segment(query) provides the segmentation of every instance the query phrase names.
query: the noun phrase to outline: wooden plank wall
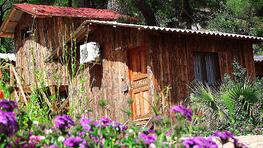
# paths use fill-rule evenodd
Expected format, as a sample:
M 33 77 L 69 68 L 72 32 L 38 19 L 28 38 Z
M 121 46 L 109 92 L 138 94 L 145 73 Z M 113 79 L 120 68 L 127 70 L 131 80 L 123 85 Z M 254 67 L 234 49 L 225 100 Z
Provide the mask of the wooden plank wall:
M 131 108 L 127 102 L 130 97 L 129 94 L 123 94 L 121 90 L 122 86 L 129 83 L 127 57 L 127 49 L 144 45 L 147 49 L 147 71 L 152 81 L 150 84 L 152 101 L 154 97 L 154 92 L 163 90 L 167 85 L 172 87 L 169 97 L 166 101 L 169 106 L 183 100 L 189 96 L 189 83 L 194 80 L 193 55 L 193 51 L 214 52 L 218 53 L 221 79 L 225 75 L 223 74 L 232 72 L 232 63 L 235 58 L 244 66 L 248 69 L 249 74 L 254 77 L 255 73 L 253 61 L 251 43 L 245 40 L 224 39 L 220 38 L 177 34 L 165 33 L 154 31 L 146 31 L 134 29 L 102 26 L 95 26 L 87 41 L 94 41 L 100 43 L 103 54 L 102 64 L 97 66 L 87 65 L 85 69 L 77 76 L 72 84 L 72 92 L 70 98 L 71 107 L 75 109 L 75 114 L 82 114 L 90 109 L 94 110 L 86 115 L 97 118 L 106 115 L 123 122 L 128 118 L 122 110 Z M 101 98 L 107 100 L 107 106 L 103 109 L 97 104 Z M 96 84 L 91 86 L 91 82 L 94 77 L 96 80 Z M 82 94 L 78 94 L 78 90 L 83 90 Z
M 34 72 L 38 71 L 39 75 L 44 81 L 46 86 L 57 85 L 67 85 L 67 72 L 65 66 L 62 65 L 60 61 L 46 62 L 45 61 L 51 53 L 54 50 L 59 47 L 62 47 L 63 43 L 70 35 L 80 24 L 85 19 L 73 18 L 54 17 L 46 18 L 34 18 L 30 15 L 24 14 L 21 19 L 18 26 L 16 27 L 15 38 L 16 49 L 17 59 L 17 68 L 20 75 L 23 81 L 23 85 L 32 85 L 35 77 Z M 27 27 L 33 28 L 34 33 L 33 36 L 23 39 L 22 30 Z M 35 58 L 35 65 L 34 67 L 33 60 Z
M 130 48 L 140 46 L 144 44 L 144 35 L 136 30 L 127 30 L 119 28 L 102 28 L 97 29 L 96 31 L 89 35 L 88 41 L 94 41 L 100 43 L 103 58 L 102 65 L 86 65 L 86 67 L 76 78 L 72 84 L 72 86 L 69 86 L 71 92 L 69 93 L 70 103 L 71 108 L 74 108 L 75 114 L 81 114 L 84 112 L 88 112 L 89 108 L 94 111 L 86 114 L 90 117 L 98 118 L 102 116 L 109 116 L 114 119 L 117 119 L 123 122 L 129 117 L 123 111 L 131 108 L 128 104 L 129 94 L 122 93 L 122 88 L 129 83 L 128 75 L 127 56 L 127 48 Z M 103 99 L 107 101 L 107 105 L 104 109 L 99 105 L 99 101 Z M 78 94 L 79 90 L 84 90 L 82 94 Z M 95 81 L 93 84 L 92 82 L 94 77 Z
M 185 99 L 189 94 L 188 84 L 194 80 L 193 56 L 193 52 L 197 51 L 206 52 L 214 52 L 218 53 L 221 79 L 225 75 L 223 74 L 232 72 L 232 63 L 235 58 L 247 69 L 251 77 L 255 77 L 255 73 L 251 43 L 245 40 L 224 39 L 220 38 L 189 35 L 167 33 L 154 31 L 149 31 L 125 28 L 100 26 L 94 26 L 95 30 L 90 34 L 88 41 L 94 41 L 100 43 L 101 46 L 103 59 L 101 65 L 85 65 L 85 69 L 81 71 L 75 78 L 69 88 L 70 94 L 70 105 L 75 111 L 76 115 L 86 112 L 88 116 L 96 118 L 107 115 L 114 119 L 124 122 L 128 117 L 123 111 L 130 109 L 128 102 L 130 95 L 122 92 L 122 88 L 129 84 L 127 53 L 127 49 L 142 46 L 146 46 L 147 56 L 147 72 L 151 81 L 150 85 L 151 91 L 151 99 L 153 100 L 155 93 L 162 90 L 168 85 L 172 88 L 169 94 L 169 98 L 164 101 L 168 107 Z M 34 80 L 34 68 L 42 73 L 47 86 L 60 84 L 61 85 L 68 85 L 66 68 L 58 61 L 48 63 L 44 62 L 53 50 L 62 46 L 63 42 L 70 34 L 84 20 L 80 19 L 55 17 L 53 18 L 37 18 L 33 27 L 36 31 L 33 37 L 23 40 L 21 34 L 21 30 L 28 26 L 32 26 L 33 20 L 32 16 L 24 14 L 16 30 L 15 36 L 17 55 L 17 62 L 16 64 L 18 71 L 22 78 L 24 85 L 31 85 Z M 104 109 L 98 104 L 102 99 L 107 101 L 107 105 Z M 34 66 L 33 56 L 36 62 Z
M 189 52 L 189 59 L 188 57 L 189 64 L 187 65 L 193 65 L 193 54 L 191 54 L 195 51 L 206 52 L 213 52 L 218 53 L 220 72 L 221 79 L 223 78 L 225 73 L 231 74 L 233 70 L 232 64 L 235 58 L 243 67 L 245 67 L 248 71 L 248 73 L 250 77 L 254 78 L 255 76 L 255 69 L 253 59 L 253 53 L 252 44 L 248 41 L 244 40 L 226 39 L 220 38 L 202 37 L 186 36 L 187 40 L 186 41 L 186 47 Z M 194 80 L 194 73 L 193 66 L 189 66 L 189 76 L 190 80 Z

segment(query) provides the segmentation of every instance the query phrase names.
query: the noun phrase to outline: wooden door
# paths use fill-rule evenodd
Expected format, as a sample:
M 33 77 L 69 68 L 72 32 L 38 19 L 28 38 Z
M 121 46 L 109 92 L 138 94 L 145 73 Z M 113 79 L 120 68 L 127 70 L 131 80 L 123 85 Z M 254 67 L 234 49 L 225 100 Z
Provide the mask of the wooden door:
M 132 108 L 132 117 L 133 119 L 137 119 L 148 118 L 150 114 L 151 106 L 150 108 L 151 101 L 150 103 L 149 88 L 149 80 L 147 72 L 146 56 L 145 49 L 144 47 L 137 47 L 139 48 L 134 48 L 129 50 L 128 53 L 129 66 L 129 70 L 130 86 L 131 86 L 130 91 L 131 97 L 133 101 L 131 108 Z

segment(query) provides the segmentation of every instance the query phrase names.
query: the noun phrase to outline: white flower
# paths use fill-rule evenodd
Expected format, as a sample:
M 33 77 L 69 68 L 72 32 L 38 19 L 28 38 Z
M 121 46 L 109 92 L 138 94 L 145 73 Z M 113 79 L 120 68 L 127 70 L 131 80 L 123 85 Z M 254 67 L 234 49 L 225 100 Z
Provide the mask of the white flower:
M 45 132 L 46 135 L 51 134 L 53 131 L 50 129 L 46 129 Z
M 62 142 L 66 139 L 62 136 L 59 136 L 58 139 L 58 141 Z
M 134 131 L 131 129 L 128 130 L 129 133 L 133 133 Z
M 37 121 L 33 121 L 34 126 L 35 125 L 38 125 L 40 123 Z
M 152 143 L 149 145 L 149 148 L 156 148 L 156 145 Z

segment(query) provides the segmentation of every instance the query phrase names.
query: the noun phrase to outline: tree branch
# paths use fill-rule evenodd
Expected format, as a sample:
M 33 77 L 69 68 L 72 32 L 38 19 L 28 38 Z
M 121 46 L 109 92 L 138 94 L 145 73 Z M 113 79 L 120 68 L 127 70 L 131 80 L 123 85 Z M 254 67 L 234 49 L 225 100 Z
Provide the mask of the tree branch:
M 9 0 L 4 0 L 2 4 L 0 5 L 5 5 L 5 3 Z
M 9 7 L 4 10 L 3 9 L 3 13 L 4 13 L 11 9 L 13 7 L 11 6 Z
M 155 14 L 153 10 L 148 3 L 144 0 L 132 0 L 134 1 L 136 6 L 140 11 L 144 17 L 147 25 L 157 26 L 157 22 L 155 16 Z
M 1 5 L 2 8 L 8 0 L 4 0 L 2 4 Z
M 72 7 L 72 0 L 68 0 L 68 7 Z

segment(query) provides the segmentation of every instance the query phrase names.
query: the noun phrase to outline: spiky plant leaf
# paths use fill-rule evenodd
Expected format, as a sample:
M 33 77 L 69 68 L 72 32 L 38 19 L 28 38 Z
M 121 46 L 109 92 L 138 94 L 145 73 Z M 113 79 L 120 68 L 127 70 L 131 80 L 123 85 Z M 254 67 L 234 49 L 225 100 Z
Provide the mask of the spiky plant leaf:
M 194 92 L 192 96 L 190 97 L 192 97 L 192 101 L 199 104 L 204 104 L 208 107 L 212 109 L 212 110 L 216 112 L 217 110 L 218 112 L 218 106 L 216 104 L 216 100 L 215 96 L 212 91 L 207 85 L 207 87 L 205 86 L 201 83 L 197 83 L 192 90 L 195 90 L 192 92 Z
M 223 105 L 227 110 L 228 116 L 227 114 L 228 118 L 232 121 L 231 122 L 234 120 L 235 110 L 235 104 L 232 94 L 233 93 L 232 90 L 228 90 L 228 91 L 223 93 L 221 97 L 221 102 L 222 100 Z

